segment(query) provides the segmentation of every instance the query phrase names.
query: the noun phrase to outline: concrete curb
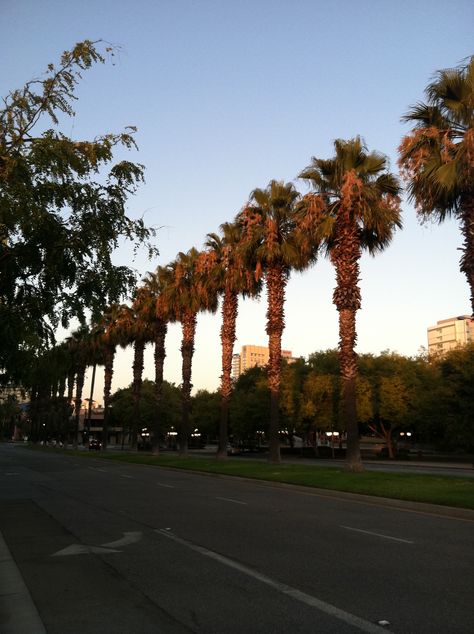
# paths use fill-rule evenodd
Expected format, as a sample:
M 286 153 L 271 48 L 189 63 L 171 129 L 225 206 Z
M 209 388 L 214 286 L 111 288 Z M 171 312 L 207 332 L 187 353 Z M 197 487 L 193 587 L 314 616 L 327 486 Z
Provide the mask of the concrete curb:
M 8 548 L 1 532 L 0 533 L 0 633 L 5 634 L 46 634 L 46 630 L 22 576 Z

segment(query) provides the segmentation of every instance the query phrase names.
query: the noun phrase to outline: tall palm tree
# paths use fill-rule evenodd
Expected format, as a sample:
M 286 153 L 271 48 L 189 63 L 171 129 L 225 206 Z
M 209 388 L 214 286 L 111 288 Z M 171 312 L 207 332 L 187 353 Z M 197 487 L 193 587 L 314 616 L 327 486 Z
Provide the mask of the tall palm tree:
M 191 378 L 197 315 L 199 311 L 204 310 L 216 311 L 217 305 L 217 295 L 207 281 L 204 269 L 204 262 L 200 252 L 193 247 L 186 253 L 180 252 L 175 260 L 163 269 L 164 292 L 162 298 L 164 308 L 170 316 L 170 320 L 179 321 L 182 327 L 182 342 L 181 346 L 182 360 L 182 383 L 181 387 L 182 401 L 182 419 L 178 437 L 179 450 L 182 455 L 186 455 L 188 450 L 189 425 L 192 387 Z
M 127 307 L 123 305 L 111 304 L 104 312 L 102 316 L 98 319 L 94 329 L 95 333 L 95 343 L 101 356 L 104 367 L 104 383 L 103 400 L 104 412 L 102 442 L 103 448 L 106 449 L 108 442 L 108 426 L 110 415 L 110 405 L 114 363 L 117 345 L 122 341 L 123 335 L 119 326 L 122 318 L 123 312 Z
M 257 279 L 264 275 L 268 299 L 266 332 L 269 338 L 269 354 L 268 377 L 270 397 L 269 460 L 276 463 L 280 462 L 279 429 L 279 402 L 281 367 L 281 342 L 284 325 L 284 311 L 285 291 L 291 270 L 303 270 L 316 256 L 316 249 L 302 249 L 304 234 L 301 230 L 300 217 L 297 213 L 300 196 L 292 184 L 272 180 L 266 189 L 256 189 L 252 192 L 250 202 L 238 216 L 237 220 L 244 230 L 242 243 L 245 256 L 256 265 L 255 272 Z
M 222 370 L 220 391 L 221 395 L 221 409 L 217 455 L 217 459 L 227 459 L 229 407 L 232 390 L 232 381 L 231 376 L 233 351 L 236 337 L 236 323 L 238 312 L 238 294 L 249 295 L 255 295 L 260 291 L 261 285 L 255 278 L 254 272 L 247 268 L 241 252 L 239 248 L 242 240 L 242 228 L 236 223 L 225 223 L 220 226 L 221 234 L 209 233 L 205 244 L 206 250 L 203 255 L 204 270 L 209 280 L 217 292 L 222 295 L 222 323 L 220 332 L 222 352 Z
M 90 334 L 89 329 L 85 324 L 73 332 L 67 340 L 75 371 L 76 381 L 76 393 L 74 399 L 74 425 L 73 446 L 76 450 L 78 446 L 80 412 L 82 403 L 82 394 L 84 386 L 85 373 L 90 359 Z
M 166 304 L 162 298 L 165 281 L 162 267 L 158 267 L 154 273 L 149 272 L 144 279 L 144 288 L 146 292 L 144 296 L 143 308 L 143 312 L 149 324 L 151 339 L 154 345 L 155 385 L 154 398 L 155 396 L 155 407 L 153 428 L 152 451 L 153 455 L 159 455 L 159 451 L 161 431 L 161 409 L 163 385 L 163 376 L 164 360 L 166 356 L 165 341 L 167 332 L 169 315 L 166 309 Z
M 359 285 L 359 265 L 362 249 L 367 249 L 372 255 L 382 250 L 389 244 L 396 228 L 401 226 L 399 192 L 400 188 L 397 178 L 386 170 L 387 158 L 376 152 L 368 152 L 361 139 L 358 137 L 349 141 L 335 140 L 335 156 L 327 160 L 312 158 L 312 164 L 301 173 L 300 177 L 309 181 L 315 193 L 306 198 L 309 215 L 313 212 L 315 240 L 324 242 L 327 252 L 336 270 L 336 287 L 332 298 L 339 314 L 339 350 L 345 420 L 347 432 L 347 451 L 346 468 L 351 471 L 363 471 L 360 451 L 356 407 L 357 356 L 355 350 L 356 336 L 356 313 L 362 304 Z
M 151 340 L 150 328 L 144 309 L 144 305 L 146 302 L 146 290 L 142 287 L 138 287 L 135 292 L 135 296 L 131 307 L 124 306 L 121 312 L 120 318 L 116 328 L 120 334 L 120 344 L 123 348 L 132 343 L 134 347 L 132 395 L 134 405 L 133 424 L 131 430 L 131 448 L 137 450 L 138 432 L 140 421 L 140 406 L 142 379 L 144 364 L 144 352 L 146 344 Z
M 402 177 L 407 181 L 409 194 L 416 206 L 421 220 L 432 217 L 441 222 L 452 215 L 459 221 L 463 237 L 463 243 L 460 269 L 466 276 L 470 290 L 471 311 L 474 317 L 474 55 L 466 63 L 456 68 L 438 71 L 434 80 L 426 89 L 427 103 L 418 103 L 404 116 L 404 120 L 414 125 L 412 131 L 404 137 L 399 148 Z

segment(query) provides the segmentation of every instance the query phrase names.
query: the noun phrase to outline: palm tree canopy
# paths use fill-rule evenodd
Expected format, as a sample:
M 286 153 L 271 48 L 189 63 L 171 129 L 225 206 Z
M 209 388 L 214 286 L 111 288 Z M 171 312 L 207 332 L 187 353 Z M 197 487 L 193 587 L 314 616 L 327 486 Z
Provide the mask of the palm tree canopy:
M 203 310 L 216 312 L 218 298 L 216 290 L 213 285 L 209 284 L 203 254 L 193 247 L 186 253 L 181 252 L 177 255 L 176 259 L 161 270 L 161 278 L 163 285 L 163 289 L 161 302 L 162 308 L 169 316 L 170 321 L 182 321 L 184 313 L 196 313 Z
M 474 55 L 457 68 L 438 71 L 433 81 L 426 88 L 427 103 L 417 103 L 402 119 L 414 125 L 412 131 L 403 138 L 399 148 L 401 173 L 408 184 L 408 192 L 422 218 L 431 216 L 441 222 L 448 216 L 458 214 L 466 198 L 472 199 L 474 192 Z
M 265 189 L 255 189 L 251 194 L 249 203 L 240 213 L 237 217 L 237 223 L 242 226 L 243 236 L 243 248 L 246 258 L 255 263 L 257 279 L 261 276 L 262 271 L 272 266 L 280 266 L 288 276 L 291 269 L 302 270 L 316 257 L 316 248 L 309 252 L 302 248 L 302 241 L 305 236 L 301 229 L 300 218 L 297 212 L 301 197 L 292 183 L 285 183 L 281 181 L 272 180 Z
M 300 206 L 302 215 L 312 218 L 312 226 L 308 226 L 316 241 L 322 241 L 329 252 L 333 248 L 337 228 L 343 216 L 356 224 L 361 245 L 373 254 L 386 247 L 391 240 L 395 229 L 402 226 L 400 213 L 399 182 L 395 176 L 387 171 L 387 158 L 382 154 L 374 151 L 369 153 L 361 137 L 348 140 L 337 139 L 334 143 L 336 154 L 332 159 L 319 159 L 313 157 L 311 165 L 304 169 L 299 176 L 311 184 L 315 192 L 304 197 Z
M 261 290 L 261 284 L 255 277 L 251 268 L 246 265 L 241 248 L 243 237 L 242 226 L 237 223 L 225 222 L 220 227 L 221 234 L 209 233 L 205 243 L 205 250 L 202 255 L 203 273 L 208 275 L 210 283 L 214 285 L 218 293 L 222 293 L 226 290 L 247 296 L 254 296 L 259 294 Z

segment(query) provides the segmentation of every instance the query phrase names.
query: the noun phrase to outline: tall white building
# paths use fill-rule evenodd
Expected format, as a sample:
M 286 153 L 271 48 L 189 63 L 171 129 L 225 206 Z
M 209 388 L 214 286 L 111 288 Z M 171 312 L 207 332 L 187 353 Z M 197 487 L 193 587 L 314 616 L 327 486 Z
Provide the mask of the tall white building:
M 243 373 L 250 368 L 257 366 L 261 367 L 267 365 L 269 360 L 269 351 L 268 347 L 249 345 L 242 346 L 240 354 L 233 354 L 232 371 L 233 378 L 238 378 Z M 288 350 L 281 350 L 281 356 L 289 362 L 293 361 L 292 352 Z
M 442 355 L 451 350 L 468 344 L 474 342 L 474 320 L 466 315 L 455 317 L 438 321 L 435 326 L 428 327 L 427 331 L 428 341 L 428 351 L 429 355 Z

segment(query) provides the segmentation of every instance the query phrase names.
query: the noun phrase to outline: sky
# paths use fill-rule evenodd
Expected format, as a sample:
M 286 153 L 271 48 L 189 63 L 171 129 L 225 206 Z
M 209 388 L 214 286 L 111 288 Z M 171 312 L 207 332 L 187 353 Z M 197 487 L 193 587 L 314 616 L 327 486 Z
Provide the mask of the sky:
M 264 188 L 272 179 L 294 181 L 302 194 L 309 190 L 296 176 L 316 157 L 329 159 L 334 153 L 333 140 L 362 136 L 369 149 L 387 154 L 392 172 L 397 172 L 397 146 L 409 127 L 400 120 L 409 107 L 424 97 L 423 91 L 437 70 L 454 66 L 473 53 L 474 5 L 471 0 L 358 0 L 134 0 L 40 0 L 0 0 L 0 97 L 43 73 L 48 63 L 58 61 L 61 53 L 83 39 L 100 40 L 119 46 L 121 51 L 111 60 L 86 72 L 77 92 L 76 116 L 63 122 L 63 132 L 75 138 L 88 139 L 136 125 L 139 150 L 126 158 L 146 165 L 146 182 L 129 202 L 127 213 L 158 229 L 156 243 L 161 255 L 156 261 L 147 261 L 144 250 L 133 260 L 133 251 L 125 244 L 114 254 L 114 262 L 133 266 L 141 275 L 173 260 L 178 252 L 202 246 L 207 234 L 233 218 L 256 187 Z M 376 353 L 389 349 L 411 357 L 427 345 L 426 328 L 441 319 L 469 313 L 469 290 L 459 268 L 461 237 L 456 221 L 420 226 L 413 206 L 403 199 L 403 226 L 386 252 L 374 258 L 364 255 L 361 261 L 362 308 L 357 315 L 358 353 Z M 281 344 L 297 357 L 338 346 L 338 321 L 331 299 L 335 281 L 332 266 L 322 258 L 311 270 L 290 276 L 286 297 L 286 326 Z M 218 389 L 220 373 L 220 315 L 199 315 L 193 369 L 193 389 Z M 235 351 L 245 344 L 268 345 L 265 330 L 266 297 L 240 302 Z M 181 381 L 180 326 L 169 326 L 164 378 L 178 385 Z M 129 385 L 132 378 L 130 349 L 117 353 L 113 390 Z M 153 379 L 152 349 L 147 347 L 144 377 Z M 103 380 L 99 371 L 94 398 L 102 403 Z

